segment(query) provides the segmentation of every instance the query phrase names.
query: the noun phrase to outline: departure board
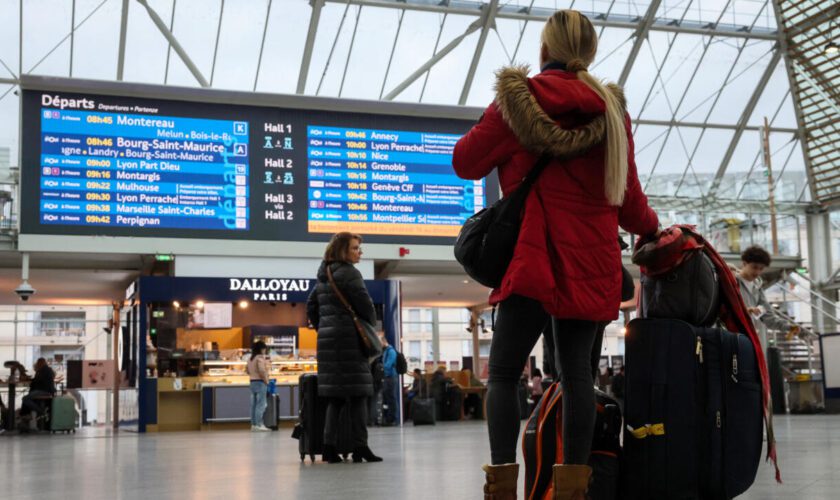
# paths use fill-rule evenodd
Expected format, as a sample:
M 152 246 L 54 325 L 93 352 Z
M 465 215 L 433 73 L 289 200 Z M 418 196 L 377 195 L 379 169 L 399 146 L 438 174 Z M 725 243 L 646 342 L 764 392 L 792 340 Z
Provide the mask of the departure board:
M 466 181 L 456 176 L 451 166 L 454 144 L 473 123 L 466 120 L 279 107 L 224 104 L 215 99 L 203 102 L 23 89 L 22 233 L 46 234 L 296 241 L 325 241 L 335 232 L 350 231 L 362 234 L 368 243 L 450 244 L 466 219 L 499 197 L 496 177 Z

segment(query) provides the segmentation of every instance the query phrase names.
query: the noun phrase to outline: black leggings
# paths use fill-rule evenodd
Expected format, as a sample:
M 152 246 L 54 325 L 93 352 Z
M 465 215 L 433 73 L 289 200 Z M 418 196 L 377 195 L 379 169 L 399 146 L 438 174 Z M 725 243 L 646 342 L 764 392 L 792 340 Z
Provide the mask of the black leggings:
M 488 423 L 492 464 L 496 465 L 516 462 L 516 447 L 520 426 L 520 412 L 518 402 L 518 383 L 529 355 L 550 318 L 539 302 L 529 298 L 513 295 L 499 304 L 496 326 L 491 346 L 487 400 Z M 595 404 L 591 362 L 591 353 L 599 324 L 593 321 L 554 319 L 555 357 L 562 373 L 563 393 L 563 450 L 565 464 L 586 464 L 589 458 L 595 419 Z
M 346 410 L 349 414 L 343 418 L 349 418 L 350 422 L 350 443 L 353 448 L 357 448 L 367 446 L 367 415 L 368 397 L 363 396 L 359 397 L 339 398 L 329 398 L 326 414 L 324 433 L 324 444 L 327 445 L 337 446 L 339 441 L 339 429 L 343 426 L 340 422 L 340 418 L 342 407 L 347 406 Z

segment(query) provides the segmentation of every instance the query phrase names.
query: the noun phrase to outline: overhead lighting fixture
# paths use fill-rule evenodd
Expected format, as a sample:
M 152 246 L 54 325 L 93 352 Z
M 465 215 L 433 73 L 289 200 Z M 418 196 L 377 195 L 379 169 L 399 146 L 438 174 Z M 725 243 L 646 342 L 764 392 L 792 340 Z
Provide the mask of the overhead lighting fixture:
M 627 330 L 627 328 L 626 327 L 622 327 L 622 329 L 620 331 L 620 336 L 626 336 Z
M 246 309 L 248 306 L 249 305 L 247 301 L 245 300 L 243 300 L 239 302 L 239 307 L 243 309 Z
M 181 306 L 182 305 L 178 302 L 180 301 L 173 301 L 172 304 L 176 309 L 179 309 Z
M 840 45 L 839 45 L 834 41 L 830 41 L 826 46 L 824 50 L 825 55 L 833 55 L 839 52 L 840 52 Z
M 467 284 L 469 284 L 469 280 L 463 280 L 462 283 Z
M 204 301 L 199 300 L 199 301 L 196 302 L 196 307 L 199 309 L 203 309 L 205 304 Z

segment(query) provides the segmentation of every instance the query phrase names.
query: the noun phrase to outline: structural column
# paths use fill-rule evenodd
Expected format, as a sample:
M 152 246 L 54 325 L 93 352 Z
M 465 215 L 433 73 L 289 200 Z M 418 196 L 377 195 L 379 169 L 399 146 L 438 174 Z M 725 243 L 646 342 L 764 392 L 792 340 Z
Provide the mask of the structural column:
M 830 218 L 828 212 L 822 207 L 812 207 L 807 214 L 808 266 L 811 279 L 818 284 L 815 291 L 829 299 L 824 301 L 815 297 L 812 299 L 821 303 L 812 306 L 813 324 L 818 333 L 835 333 L 838 327 L 836 320 L 836 309 L 837 291 L 824 289 L 820 285 L 826 283 L 833 271 Z

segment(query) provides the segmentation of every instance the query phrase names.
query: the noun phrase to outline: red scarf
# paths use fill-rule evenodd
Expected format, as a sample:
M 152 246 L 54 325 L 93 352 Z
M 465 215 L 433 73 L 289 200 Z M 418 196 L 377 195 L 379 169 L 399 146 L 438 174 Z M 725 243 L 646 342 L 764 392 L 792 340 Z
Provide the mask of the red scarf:
M 693 225 L 675 225 L 663 231 L 658 239 L 641 239 L 637 242 L 633 261 L 640 265 L 641 272 L 648 276 L 656 276 L 669 271 L 679 265 L 696 252 L 701 251 L 707 255 L 717 270 L 719 277 L 721 301 L 719 317 L 729 331 L 746 334 L 752 343 L 755 351 L 762 384 L 764 422 L 767 432 L 767 459 L 772 461 L 775 468 L 777 482 L 781 483 L 781 476 L 777 461 L 776 444 L 773 429 L 769 377 L 764 354 L 754 324 L 741 295 L 739 286 L 735 277 L 724 260 L 710 244 L 695 229 Z

